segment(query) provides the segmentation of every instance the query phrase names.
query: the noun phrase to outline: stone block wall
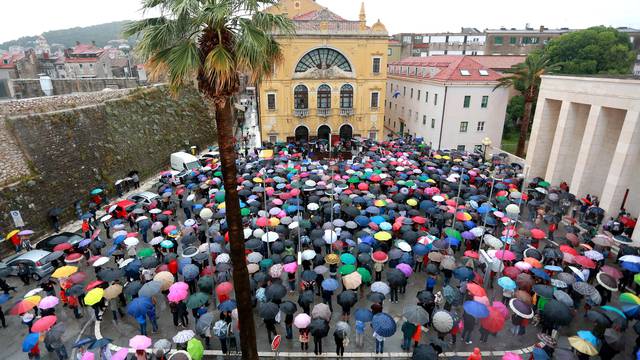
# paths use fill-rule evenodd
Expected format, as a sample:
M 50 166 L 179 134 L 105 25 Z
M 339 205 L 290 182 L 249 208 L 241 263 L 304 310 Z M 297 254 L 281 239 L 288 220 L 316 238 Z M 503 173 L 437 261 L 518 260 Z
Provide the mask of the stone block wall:
M 86 79 L 52 79 L 53 91 L 53 95 L 61 95 L 82 92 L 91 92 L 100 91 L 106 88 L 113 89 L 135 88 L 140 84 L 136 78 L 88 78 Z M 8 82 L 11 89 L 11 96 L 19 98 L 29 98 L 45 96 L 41 88 L 39 79 L 15 79 Z
M 204 147 L 215 142 L 215 128 L 213 116 L 200 96 L 193 90 L 174 96 L 161 86 L 133 91 L 124 97 L 95 104 L 43 113 L 7 117 L 3 120 L 10 137 L 20 150 L 29 171 L 21 175 L 16 183 L 0 188 L 0 235 L 13 227 L 9 210 L 19 210 L 28 227 L 40 234 L 48 230 L 47 211 L 55 206 L 64 209 L 63 220 L 74 219 L 73 203 L 81 199 L 86 206 L 90 189 L 99 185 L 111 187 L 116 179 L 123 178 L 130 170 L 139 170 L 142 179 L 168 167 L 170 153 L 195 145 Z

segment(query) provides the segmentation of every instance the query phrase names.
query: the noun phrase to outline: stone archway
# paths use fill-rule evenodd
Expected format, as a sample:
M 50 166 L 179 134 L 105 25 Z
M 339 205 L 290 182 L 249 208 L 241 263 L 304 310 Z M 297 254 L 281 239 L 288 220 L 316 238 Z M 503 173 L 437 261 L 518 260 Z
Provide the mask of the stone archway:
M 353 135 L 353 130 L 352 126 L 348 124 L 345 124 L 341 126 L 339 131 L 340 139 L 343 140 L 351 140 Z
M 295 140 L 301 142 L 305 143 L 308 142 L 309 136 L 309 129 L 305 126 L 298 126 L 295 130 Z
M 317 131 L 317 135 L 318 139 L 323 139 L 329 141 L 330 137 L 331 129 L 329 126 L 325 125 L 321 125 L 318 129 Z

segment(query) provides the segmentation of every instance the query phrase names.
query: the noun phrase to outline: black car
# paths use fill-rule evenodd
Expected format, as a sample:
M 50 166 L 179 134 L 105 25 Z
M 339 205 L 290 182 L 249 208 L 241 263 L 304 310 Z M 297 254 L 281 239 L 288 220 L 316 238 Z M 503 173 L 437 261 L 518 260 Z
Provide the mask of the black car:
M 54 247 L 59 244 L 67 242 L 75 246 L 78 243 L 84 239 L 83 237 L 75 233 L 67 232 L 61 232 L 63 233 L 56 234 L 43 239 L 36 244 L 34 248 L 52 252 Z

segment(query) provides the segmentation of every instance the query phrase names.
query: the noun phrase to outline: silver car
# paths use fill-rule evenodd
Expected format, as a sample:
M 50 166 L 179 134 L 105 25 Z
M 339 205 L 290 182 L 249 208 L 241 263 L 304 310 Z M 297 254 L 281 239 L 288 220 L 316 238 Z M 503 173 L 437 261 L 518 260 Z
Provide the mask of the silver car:
M 15 276 L 18 274 L 19 264 L 26 264 L 31 270 L 31 274 L 34 279 L 38 280 L 50 274 L 55 270 L 51 263 L 42 258 L 46 258 L 51 252 L 43 250 L 32 250 L 25 253 L 16 255 L 6 260 L 5 259 L 5 264 L 1 264 L 0 263 L 0 268 L 4 267 L 3 265 L 6 265 L 9 274 Z
M 137 204 L 143 204 L 141 205 L 146 206 L 150 205 L 153 201 L 155 201 L 159 199 L 159 195 L 155 193 L 147 191 L 145 191 L 132 195 L 128 197 L 128 200 L 134 201 Z

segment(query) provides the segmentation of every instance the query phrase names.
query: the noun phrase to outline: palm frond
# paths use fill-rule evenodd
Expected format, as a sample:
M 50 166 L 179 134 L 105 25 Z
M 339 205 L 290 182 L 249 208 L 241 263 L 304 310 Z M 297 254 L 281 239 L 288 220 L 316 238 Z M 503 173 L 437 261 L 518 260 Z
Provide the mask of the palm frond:
M 235 70 L 237 65 L 234 58 L 233 54 L 221 44 L 217 44 L 207 55 L 204 61 L 203 67 L 203 71 L 209 79 L 213 80 L 214 84 L 217 89 L 223 89 L 233 85 L 237 76 Z

